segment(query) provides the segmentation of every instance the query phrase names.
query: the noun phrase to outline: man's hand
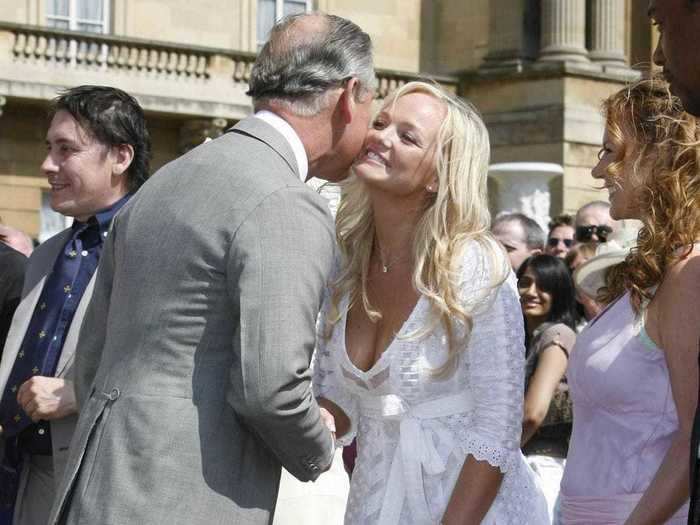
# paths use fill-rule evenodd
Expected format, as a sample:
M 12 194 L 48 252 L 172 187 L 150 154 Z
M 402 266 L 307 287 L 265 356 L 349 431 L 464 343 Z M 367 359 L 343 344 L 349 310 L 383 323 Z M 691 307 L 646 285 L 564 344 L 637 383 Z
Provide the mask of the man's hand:
M 59 378 L 39 376 L 34 376 L 20 386 L 17 397 L 18 404 L 34 422 L 41 420 L 53 420 L 60 419 L 77 412 L 77 407 L 73 382 Z

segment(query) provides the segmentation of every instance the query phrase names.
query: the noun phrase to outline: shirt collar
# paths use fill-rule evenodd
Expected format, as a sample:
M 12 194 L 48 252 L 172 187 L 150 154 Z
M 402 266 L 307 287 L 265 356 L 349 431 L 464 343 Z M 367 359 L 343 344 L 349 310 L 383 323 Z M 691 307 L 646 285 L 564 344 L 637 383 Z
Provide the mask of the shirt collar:
M 282 118 L 271 111 L 266 110 L 262 110 L 255 113 L 254 117 L 258 118 L 268 123 L 284 137 L 292 149 L 299 171 L 299 178 L 305 183 L 308 172 L 308 159 L 302 142 L 292 126 Z
M 114 216 L 126 203 L 130 199 L 133 194 L 128 192 L 127 194 L 107 208 L 100 211 L 88 219 L 87 223 L 81 222 L 76 219 L 73 222 L 72 229 L 75 231 L 81 231 L 92 225 L 98 225 L 101 237 L 106 237 L 108 231 Z

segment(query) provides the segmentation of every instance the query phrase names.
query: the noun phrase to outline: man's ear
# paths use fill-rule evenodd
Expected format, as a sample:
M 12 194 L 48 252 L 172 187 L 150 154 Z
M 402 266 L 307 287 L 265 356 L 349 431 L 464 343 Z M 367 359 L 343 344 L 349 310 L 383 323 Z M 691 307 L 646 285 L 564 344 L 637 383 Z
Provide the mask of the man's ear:
M 115 156 L 115 161 L 112 166 L 113 175 L 118 176 L 126 172 L 134 158 L 134 149 L 132 145 L 128 144 L 122 144 L 113 147 L 113 152 Z
M 359 82 L 357 78 L 351 77 L 346 83 L 342 91 L 338 100 L 338 108 L 345 124 L 349 124 L 354 118 L 357 102 L 355 94 L 360 88 Z

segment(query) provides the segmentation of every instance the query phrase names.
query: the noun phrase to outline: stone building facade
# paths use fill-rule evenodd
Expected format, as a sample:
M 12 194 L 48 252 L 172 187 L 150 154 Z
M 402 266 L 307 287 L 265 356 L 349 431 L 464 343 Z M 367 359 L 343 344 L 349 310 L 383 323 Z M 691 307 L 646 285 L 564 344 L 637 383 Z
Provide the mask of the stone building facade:
M 368 32 L 375 44 L 381 96 L 407 80 L 429 75 L 471 100 L 482 112 L 490 130 L 492 142 L 491 198 L 494 211 L 520 209 L 536 215 L 544 222 L 547 216 L 563 210 L 571 211 L 585 201 L 601 197 L 589 175 L 603 134 L 599 101 L 639 73 L 629 65 L 649 62 L 654 35 L 638 0 L 2 0 L 0 7 L 0 218 L 41 240 L 65 225 L 65 220 L 48 209 L 46 194 L 48 185 L 39 168 L 45 152 L 46 104 L 60 89 L 86 83 L 113 85 L 134 94 L 146 110 L 153 141 L 154 169 L 249 114 L 252 106 L 245 94 L 250 69 L 257 51 L 275 17 L 290 12 L 317 9 L 351 18 Z

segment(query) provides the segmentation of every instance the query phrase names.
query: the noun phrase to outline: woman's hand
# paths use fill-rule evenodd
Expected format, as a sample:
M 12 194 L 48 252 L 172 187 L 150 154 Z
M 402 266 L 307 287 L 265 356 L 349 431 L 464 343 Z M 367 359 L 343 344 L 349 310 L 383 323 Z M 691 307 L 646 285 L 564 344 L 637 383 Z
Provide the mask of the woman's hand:
M 337 437 L 341 437 L 349 431 L 351 426 L 350 420 L 343 410 L 337 405 L 331 401 L 325 398 L 320 397 L 316 399 L 321 409 L 321 417 L 323 418 L 324 422 L 331 432 L 334 433 L 334 439 Z

